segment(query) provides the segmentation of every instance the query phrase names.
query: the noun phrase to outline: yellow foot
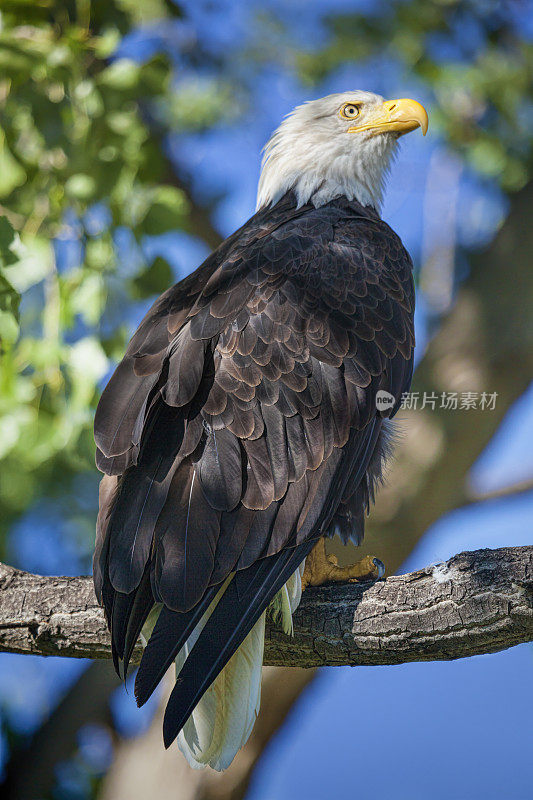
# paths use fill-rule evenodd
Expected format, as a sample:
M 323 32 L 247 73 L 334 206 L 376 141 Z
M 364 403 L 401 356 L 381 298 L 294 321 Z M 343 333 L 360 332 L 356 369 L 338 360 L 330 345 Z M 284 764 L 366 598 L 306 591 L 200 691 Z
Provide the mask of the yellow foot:
M 378 559 L 372 556 L 367 556 L 354 564 L 344 567 L 339 567 L 335 555 L 326 555 L 325 546 L 325 539 L 321 538 L 307 557 L 302 578 L 302 590 L 309 586 L 318 586 L 330 582 L 360 582 L 376 580 L 382 577 L 385 571 L 383 563 Z

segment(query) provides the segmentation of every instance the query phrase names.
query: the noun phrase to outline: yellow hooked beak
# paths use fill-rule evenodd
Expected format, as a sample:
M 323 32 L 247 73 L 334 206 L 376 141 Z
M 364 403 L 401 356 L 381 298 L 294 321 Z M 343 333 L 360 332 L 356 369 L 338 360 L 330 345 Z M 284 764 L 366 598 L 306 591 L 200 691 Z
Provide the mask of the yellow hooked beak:
M 372 131 L 376 134 L 384 132 L 394 132 L 401 136 L 420 127 L 424 136 L 428 128 L 428 116 L 424 107 L 415 100 L 403 98 L 383 102 L 381 106 L 377 107 L 373 113 L 373 117 L 361 125 L 349 127 L 348 132 Z

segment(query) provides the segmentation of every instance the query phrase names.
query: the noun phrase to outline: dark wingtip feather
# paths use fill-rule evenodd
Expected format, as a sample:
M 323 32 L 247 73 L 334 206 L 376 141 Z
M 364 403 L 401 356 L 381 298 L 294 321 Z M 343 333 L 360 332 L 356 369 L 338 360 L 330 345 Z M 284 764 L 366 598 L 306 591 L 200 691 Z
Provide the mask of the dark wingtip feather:
M 111 622 L 112 638 L 113 648 L 119 660 L 123 659 L 126 632 L 129 619 L 135 598 L 135 592 L 128 594 L 124 594 L 120 592 L 116 592 L 113 606 Z
M 134 694 L 139 707 L 145 704 L 161 680 L 179 651 L 190 635 L 219 590 L 221 586 L 213 586 L 208 589 L 200 602 L 193 608 L 186 612 L 176 612 L 164 607 L 161 612 L 143 654 L 135 682 Z
M 130 660 L 136 643 L 140 635 L 143 626 L 154 604 L 154 600 L 151 588 L 150 575 L 148 568 L 137 591 L 135 601 L 133 605 L 127 627 L 124 644 L 123 663 L 124 679 L 126 679 Z
M 146 702 L 141 699 L 137 685 L 138 684 L 135 684 L 134 689 L 134 695 L 137 706 L 139 708 Z
M 118 678 L 119 678 L 122 682 L 123 678 L 120 668 L 120 662 L 118 658 L 115 650 L 113 648 L 112 653 L 112 658 L 114 670 Z
M 176 731 L 175 721 L 173 716 L 169 716 L 168 714 L 165 714 L 163 722 L 163 740 L 165 749 L 169 749 L 172 744 L 179 734 L 181 728 Z M 176 685 L 179 684 L 177 680 Z
M 113 640 L 112 643 L 112 659 L 114 668 L 117 675 L 122 680 L 122 676 L 120 670 L 119 658 L 116 646 Z

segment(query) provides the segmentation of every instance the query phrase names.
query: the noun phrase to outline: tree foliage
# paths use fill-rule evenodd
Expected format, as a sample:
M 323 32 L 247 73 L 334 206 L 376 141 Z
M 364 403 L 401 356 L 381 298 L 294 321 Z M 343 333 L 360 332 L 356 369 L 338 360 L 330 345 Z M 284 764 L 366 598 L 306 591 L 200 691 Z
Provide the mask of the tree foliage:
M 149 121 L 171 96 L 172 67 L 169 57 L 158 53 L 144 62 L 114 56 L 122 37 L 136 25 L 180 13 L 172 4 L 121 2 L 74 3 L 9 1 L 3 4 L 0 37 L 0 249 L 0 334 L 3 349 L 0 394 L 0 457 L 2 464 L 0 491 L 0 517 L 4 526 L 28 507 L 34 497 L 52 490 L 59 473 L 63 492 L 71 475 L 93 467 L 93 448 L 90 433 L 92 412 L 100 383 L 125 344 L 130 307 L 163 290 L 173 281 L 170 266 L 161 258 L 147 259 L 142 248 L 144 237 L 186 227 L 190 208 L 183 190 L 172 184 L 171 169 L 162 149 L 159 129 L 154 135 Z M 22 331 L 19 337 L 19 295 Z

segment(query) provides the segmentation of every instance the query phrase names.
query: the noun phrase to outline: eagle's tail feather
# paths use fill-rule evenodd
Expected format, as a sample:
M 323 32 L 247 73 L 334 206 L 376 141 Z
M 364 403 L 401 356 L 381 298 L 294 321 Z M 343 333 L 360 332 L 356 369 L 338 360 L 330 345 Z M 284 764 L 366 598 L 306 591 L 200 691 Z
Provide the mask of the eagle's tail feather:
M 259 711 L 261 692 L 261 674 L 263 657 L 266 613 L 265 611 L 215 680 L 203 695 L 178 736 L 178 746 L 191 767 L 198 769 L 208 765 L 219 771 L 228 768 L 238 751 L 247 741 Z M 185 647 L 176 660 L 177 673 L 183 665 L 188 651 Z
M 168 747 L 177 736 L 204 693 L 236 652 L 274 597 L 308 554 L 313 545 L 311 541 L 260 560 L 248 568 L 236 573 L 206 623 L 182 668 L 168 702 L 163 722 L 164 746 Z
M 266 611 L 261 616 L 243 642 L 202 697 L 177 737 L 178 745 L 190 766 L 196 769 L 208 766 L 220 771 L 228 768 L 240 748 L 245 745 L 250 735 L 260 708 L 262 667 L 264 648 Z M 299 604 L 302 592 L 301 577 L 304 566 L 304 561 L 273 599 L 270 608 L 274 620 L 280 623 L 285 633 L 292 635 L 292 615 Z M 177 677 L 207 620 L 208 614 L 175 660 Z
M 239 647 L 200 699 L 178 736 L 178 746 L 191 767 L 198 769 L 208 765 L 216 770 L 224 770 L 230 765 L 239 749 L 245 745 L 250 735 L 260 707 L 262 666 L 264 647 L 266 611 L 264 611 Z M 297 607 L 301 597 L 301 583 L 302 563 L 273 599 L 270 609 L 274 619 L 279 622 L 287 633 L 292 633 L 292 614 Z M 231 577 L 218 592 L 175 658 L 176 674 L 177 678 L 228 584 Z M 154 630 L 160 610 L 156 608 L 143 629 L 144 646 Z

